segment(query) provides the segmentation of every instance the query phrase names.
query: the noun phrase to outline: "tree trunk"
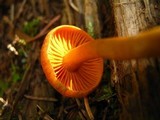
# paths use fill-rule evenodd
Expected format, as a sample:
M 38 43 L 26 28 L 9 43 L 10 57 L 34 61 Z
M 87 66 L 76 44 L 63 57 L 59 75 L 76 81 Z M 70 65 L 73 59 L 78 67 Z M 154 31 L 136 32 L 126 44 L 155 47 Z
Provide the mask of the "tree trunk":
M 126 61 L 111 61 L 111 65 L 113 66 L 112 77 L 112 82 L 115 84 L 117 91 L 120 103 L 121 103 L 122 109 L 120 116 L 120 119 L 125 120 L 156 120 L 160 118 L 160 113 L 159 115 L 160 107 L 160 68 L 159 64 L 160 62 L 158 59 L 154 58 L 146 58 L 142 59 Z M 145 30 L 154 26 L 160 23 L 160 20 L 158 20 L 160 16 L 159 14 L 160 10 L 160 2 L 158 2 L 158 0 L 122 0 L 113 0 L 112 4 L 113 4 L 114 15 L 115 19 L 115 24 L 118 36 L 129 36 L 138 34 L 141 31 Z

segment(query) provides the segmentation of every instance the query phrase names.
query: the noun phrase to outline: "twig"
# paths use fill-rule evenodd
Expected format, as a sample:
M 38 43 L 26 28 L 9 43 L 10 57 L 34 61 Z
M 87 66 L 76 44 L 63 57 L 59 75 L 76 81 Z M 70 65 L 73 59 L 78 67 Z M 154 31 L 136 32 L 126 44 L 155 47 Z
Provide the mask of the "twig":
M 47 114 L 45 112 L 38 104 L 37 106 L 37 110 L 38 114 L 42 117 L 43 120 L 55 120 L 52 118 Z
M 59 20 L 61 16 L 59 15 L 55 17 L 41 30 L 41 32 L 37 34 L 34 38 L 28 40 L 27 42 L 31 42 L 38 39 L 39 38 L 45 35 L 45 33 L 46 35 L 48 31 L 47 31 L 55 22 Z
M 48 1 L 44 0 L 38 0 L 39 4 L 39 6 L 41 13 L 45 12 L 46 16 L 49 16 L 50 15 L 49 10 Z
M 115 4 L 117 6 L 121 5 L 124 6 L 122 5 L 134 4 L 136 3 L 136 1 L 133 1 L 129 2 L 124 2 L 116 3 L 112 3 Z
M 4 105 L 6 101 L 1 97 L 0 98 L 0 103 L 1 101 Z
M 27 95 L 24 95 L 25 98 L 33 100 L 45 101 L 54 102 L 59 101 L 57 99 L 53 98 L 39 97 Z
M 103 115 L 102 120 L 106 120 L 108 108 L 107 106 L 104 110 L 104 114 Z
M 18 120 L 23 120 L 22 115 L 20 114 L 18 114 Z
M 24 6 L 26 2 L 26 0 L 23 0 L 23 1 L 20 8 L 19 9 L 19 10 L 15 18 L 16 21 L 20 16 L 23 10 Z
M 61 106 L 58 108 L 60 108 L 58 114 L 57 118 L 59 119 L 62 115 L 64 108 L 64 104 L 63 106 L 65 99 L 66 98 L 62 96 L 61 102 Z
M 0 109 L 0 118 L 2 116 L 4 112 L 7 107 L 11 108 L 10 104 L 8 104 L 8 100 L 4 100 L 4 99 L 0 97 L 0 102 L 3 103 L 3 104 Z
M 76 5 L 74 4 L 72 0 L 69 0 L 70 7 L 71 6 L 76 12 L 80 13 L 80 11 Z
M 86 113 L 81 107 L 80 101 L 76 98 L 77 99 L 75 99 L 78 106 L 80 110 L 79 114 L 82 120 L 84 120 L 88 117 Z
M 9 16 L 3 16 L 3 21 L 8 24 L 11 30 L 11 32 L 14 28 L 14 26 L 12 22 L 8 17 Z
M 19 54 L 15 47 L 11 44 L 9 44 L 8 43 L 7 48 L 16 55 L 18 55 Z
M 77 107 L 77 104 L 73 104 L 64 108 L 64 112 L 66 112 L 67 114 L 68 111 Z
M 65 10 L 66 15 L 68 22 L 67 24 L 73 24 L 73 20 L 74 22 L 72 15 L 73 15 L 69 5 L 68 0 L 64 0 Z
M 84 97 L 84 102 L 86 110 L 90 119 L 93 120 L 94 120 L 94 117 L 92 113 L 88 102 L 88 98 L 86 97 Z
M 14 4 L 11 4 L 10 9 L 10 18 L 13 23 L 14 18 L 14 14 L 15 6 Z

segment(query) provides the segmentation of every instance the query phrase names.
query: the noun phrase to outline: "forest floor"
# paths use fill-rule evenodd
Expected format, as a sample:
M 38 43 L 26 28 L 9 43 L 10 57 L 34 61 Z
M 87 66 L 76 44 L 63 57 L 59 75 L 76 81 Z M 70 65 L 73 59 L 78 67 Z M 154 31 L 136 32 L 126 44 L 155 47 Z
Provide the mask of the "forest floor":
M 59 25 L 64 24 L 73 24 L 68 22 L 64 22 L 64 17 L 63 17 L 66 7 L 65 1 L 59 0 L 16 0 L 1 0 L 0 3 L 0 118 L 5 120 L 9 119 L 20 120 L 26 119 L 27 120 L 36 120 L 40 119 L 51 120 L 77 120 L 81 119 L 84 120 L 89 119 L 86 111 L 84 106 L 83 99 L 67 98 L 64 97 L 57 92 L 51 87 L 46 79 L 41 67 L 40 62 L 40 51 L 44 38 L 48 31 Z M 114 120 L 118 119 L 119 109 L 119 105 L 114 87 L 110 81 L 110 75 L 111 69 L 107 60 L 104 70 L 105 71 L 103 76 L 102 81 L 97 89 L 92 93 L 88 97 L 89 103 L 94 116 L 96 120 Z M 109 28 L 104 29 L 107 23 L 105 23 L 111 20 L 105 16 L 106 12 L 103 10 L 107 10 L 106 6 L 101 3 L 98 3 L 103 7 L 99 10 L 103 12 L 98 15 L 104 14 L 100 18 L 104 20 L 101 24 L 101 37 L 109 36 L 114 33 L 108 30 Z M 68 7 L 74 7 L 71 0 Z M 65 17 L 66 20 L 70 18 Z M 107 32 L 112 34 L 107 34 Z M 72 8 L 69 9 L 73 10 Z

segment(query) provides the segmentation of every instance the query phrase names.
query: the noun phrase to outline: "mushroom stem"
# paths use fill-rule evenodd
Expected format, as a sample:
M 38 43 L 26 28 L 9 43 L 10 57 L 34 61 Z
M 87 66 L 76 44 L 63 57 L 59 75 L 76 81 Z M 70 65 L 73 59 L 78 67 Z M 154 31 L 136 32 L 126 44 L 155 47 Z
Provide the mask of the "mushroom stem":
M 160 56 L 160 27 L 156 27 L 152 29 L 144 32 L 142 32 L 135 36 L 127 37 L 120 37 L 106 38 L 92 41 L 84 44 L 73 49 L 63 58 L 63 62 L 67 69 L 74 71 L 75 70 L 85 61 L 94 58 L 101 57 L 105 59 L 114 59 L 119 60 L 134 59 L 147 57 L 151 57 Z
M 97 55 L 96 44 L 97 46 L 97 41 L 93 40 L 93 41 L 85 43 L 84 44 L 72 49 L 73 50 L 70 50 L 68 54 L 65 55 L 63 59 L 63 63 L 66 68 L 71 71 L 75 71 L 83 62 L 90 59 L 99 57 L 98 53 Z

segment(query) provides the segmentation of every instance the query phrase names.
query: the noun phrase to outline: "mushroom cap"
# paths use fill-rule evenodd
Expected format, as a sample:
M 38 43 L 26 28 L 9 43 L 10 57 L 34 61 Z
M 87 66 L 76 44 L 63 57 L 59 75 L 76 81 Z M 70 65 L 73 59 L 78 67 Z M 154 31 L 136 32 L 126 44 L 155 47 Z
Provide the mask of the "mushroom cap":
M 79 46 L 85 43 L 93 40 L 88 34 L 79 28 L 74 26 L 68 25 L 64 25 L 57 27 L 50 31 L 45 38 L 41 51 L 41 63 L 42 67 L 47 79 L 52 86 L 59 92 L 63 95 L 69 97 L 84 97 L 86 96 L 96 88 L 100 82 L 102 76 L 103 70 L 103 60 L 102 58 L 98 58 L 90 59 L 82 63 L 79 67 L 79 68 L 73 71 L 68 70 L 63 63 L 63 57 L 72 49 L 74 49 Z M 81 51 L 84 52 L 86 51 Z M 75 58 L 70 58 L 73 59 Z

